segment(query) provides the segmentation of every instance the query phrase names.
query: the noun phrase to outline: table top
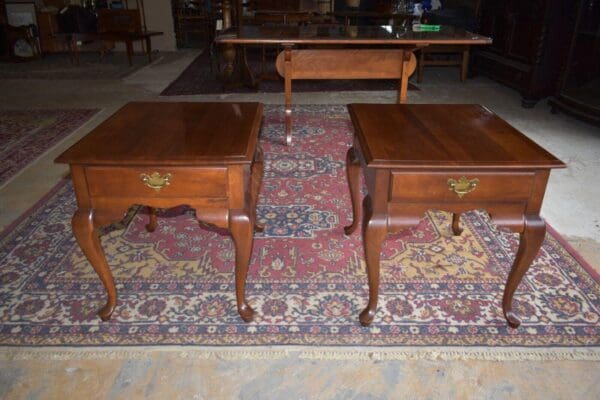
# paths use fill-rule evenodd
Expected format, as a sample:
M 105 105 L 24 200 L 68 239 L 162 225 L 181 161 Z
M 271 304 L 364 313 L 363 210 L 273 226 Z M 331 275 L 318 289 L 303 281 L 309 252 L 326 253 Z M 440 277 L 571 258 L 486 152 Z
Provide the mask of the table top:
M 565 164 L 492 112 L 480 105 L 451 104 L 349 104 L 348 108 L 355 128 L 355 133 L 368 166 L 376 168 L 435 168 L 450 169 L 460 167 L 472 167 L 488 169 L 501 169 L 564 168 Z
M 373 26 L 349 26 L 325 24 L 296 25 L 243 26 L 239 28 L 229 28 L 216 37 L 216 41 L 220 43 L 243 44 L 287 44 L 291 45 L 298 44 L 362 44 L 366 45 L 385 44 L 417 45 L 440 44 L 489 44 L 493 41 L 488 37 L 466 31 L 464 29 L 450 26 L 442 26 L 440 32 L 414 32 L 409 28 L 391 25 Z
M 252 163 L 255 151 L 262 117 L 263 105 L 259 103 L 207 103 L 167 102 L 135 102 L 127 104 L 57 158 L 55 161 L 61 163 L 95 165 L 173 165 L 198 166 L 222 164 L 237 164 Z

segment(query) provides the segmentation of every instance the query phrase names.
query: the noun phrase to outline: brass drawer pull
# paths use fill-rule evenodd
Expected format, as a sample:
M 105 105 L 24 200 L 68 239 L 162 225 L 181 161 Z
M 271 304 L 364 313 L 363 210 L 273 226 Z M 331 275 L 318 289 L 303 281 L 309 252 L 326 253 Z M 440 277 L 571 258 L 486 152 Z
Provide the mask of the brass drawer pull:
M 169 172 L 162 177 L 159 172 L 153 172 L 152 174 L 148 175 L 144 173 L 140 174 L 140 178 L 143 183 L 150 188 L 157 190 L 155 191 L 160 191 L 164 187 L 170 185 L 170 180 L 172 176 Z
M 453 191 L 457 194 L 460 199 L 466 194 L 473 191 L 476 187 L 479 182 L 479 178 L 468 179 L 464 176 L 457 180 L 451 178 L 447 181 L 449 188 L 449 190 Z

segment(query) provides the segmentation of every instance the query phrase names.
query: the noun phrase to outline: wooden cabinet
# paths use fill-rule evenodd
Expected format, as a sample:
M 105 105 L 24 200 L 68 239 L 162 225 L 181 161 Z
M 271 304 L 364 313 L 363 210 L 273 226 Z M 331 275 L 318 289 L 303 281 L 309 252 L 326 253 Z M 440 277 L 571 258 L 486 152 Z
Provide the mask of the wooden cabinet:
M 259 10 L 284 11 L 300 11 L 300 0 L 288 0 L 284 1 L 278 0 L 256 0 L 256 9 Z
M 574 3 L 571 13 L 564 16 L 572 28 L 569 51 L 564 63 L 556 94 L 549 100 L 553 113 L 559 110 L 569 113 L 593 123 L 600 125 L 600 0 L 579 0 Z
M 60 31 L 58 25 L 56 12 L 39 11 L 36 14 L 38 26 L 40 45 L 42 53 L 51 53 L 67 51 L 64 39 L 56 36 Z
M 0 59 L 6 58 L 9 54 L 8 27 L 6 9 L 5 2 L 0 0 Z
M 560 72 L 560 68 L 568 48 L 568 24 L 563 15 L 573 6 L 569 0 L 509 0 L 505 1 L 489 0 L 481 0 L 478 18 L 479 33 L 493 38 L 493 45 L 474 52 L 472 69 L 517 89 L 522 93 L 522 107 L 531 108 L 542 98 L 554 93 Z

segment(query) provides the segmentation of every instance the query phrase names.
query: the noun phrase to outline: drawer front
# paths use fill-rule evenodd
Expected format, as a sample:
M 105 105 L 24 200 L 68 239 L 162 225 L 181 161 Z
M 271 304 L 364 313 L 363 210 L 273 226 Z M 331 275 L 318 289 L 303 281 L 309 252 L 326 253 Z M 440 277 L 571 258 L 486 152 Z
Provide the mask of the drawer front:
M 423 173 L 404 173 L 392 171 L 391 178 L 390 201 L 445 201 L 449 202 L 464 201 L 468 202 L 477 201 L 520 201 L 527 200 L 531 195 L 534 179 L 534 173 L 513 173 L 463 172 Z
M 90 196 L 95 197 L 210 197 L 214 198 L 227 197 L 228 191 L 227 168 L 212 167 L 208 168 L 162 167 L 134 167 L 130 168 L 114 167 L 86 167 L 86 175 Z M 143 176 L 146 176 L 147 184 L 143 180 Z M 149 187 L 148 184 L 158 188 Z M 164 178 L 169 174 L 168 179 Z

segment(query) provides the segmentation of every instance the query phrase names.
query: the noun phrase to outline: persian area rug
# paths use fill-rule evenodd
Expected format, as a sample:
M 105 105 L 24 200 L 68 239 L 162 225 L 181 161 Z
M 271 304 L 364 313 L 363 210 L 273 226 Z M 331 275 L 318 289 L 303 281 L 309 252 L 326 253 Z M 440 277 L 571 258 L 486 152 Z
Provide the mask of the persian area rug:
M 25 167 L 44 153 L 54 145 L 88 121 L 99 110 L 93 109 L 77 109 L 67 110 L 53 109 L 5 110 L 0 109 L 0 153 L 0 188 Z
M 275 69 L 274 55 L 270 55 L 266 62 L 262 63 L 260 48 L 250 48 L 247 52 L 248 64 L 255 77 L 263 72 L 271 78 L 262 80 L 257 88 L 242 86 L 227 89 L 216 77 L 216 66 L 211 71 L 211 61 L 208 52 L 204 51 L 162 92 L 161 96 L 191 95 L 204 94 L 273 92 L 278 93 L 284 93 L 284 81 L 277 73 Z M 371 79 L 369 80 L 294 80 L 293 85 L 293 92 L 353 91 L 372 91 L 397 90 L 398 80 L 382 79 Z M 415 86 L 409 83 L 409 90 L 420 90 Z
M 236 311 L 234 292 L 234 248 L 228 233 L 196 223 L 193 210 L 183 207 L 160 211 L 156 232 L 146 232 L 147 213 L 145 207 L 133 207 L 123 221 L 105 228 L 100 238 L 117 283 L 119 302 L 110 322 L 101 322 L 96 312 L 105 302 L 105 290 L 73 238 L 69 224 L 76 205 L 70 180 L 58 185 L 48 196 L 2 234 L 0 241 L 0 345 L 244 345 L 445 346 L 507 350 L 515 346 L 533 351 L 555 347 L 597 351 L 600 344 L 600 284 L 574 252 L 550 229 L 541 251 L 515 294 L 516 310 L 523 323 L 519 329 L 508 328 L 500 307 L 506 277 L 518 245 L 518 235 L 496 228 L 483 212 L 475 211 L 463 215 L 464 233 L 456 238 L 451 232 L 451 214 L 435 211 L 428 213 L 417 228 L 387 238 L 382 250 L 381 290 L 378 312 L 371 327 L 361 327 L 357 319 L 367 300 L 367 281 L 360 232 L 345 237 L 343 229 L 352 216 L 345 172 L 345 154 L 351 144 L 352 128 L 345 106 L 295 106 L 293 146 L 284 146 L 283 107 L 267 107 L 260 138 L 265 154 L 265 173 L 258 206 L 259 222 L 265 225 L 264 233 L 256 234 L 247 285 L 248 301 L 257 312 L 255 322 L 243 323 Z

